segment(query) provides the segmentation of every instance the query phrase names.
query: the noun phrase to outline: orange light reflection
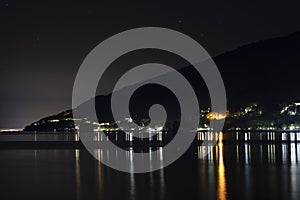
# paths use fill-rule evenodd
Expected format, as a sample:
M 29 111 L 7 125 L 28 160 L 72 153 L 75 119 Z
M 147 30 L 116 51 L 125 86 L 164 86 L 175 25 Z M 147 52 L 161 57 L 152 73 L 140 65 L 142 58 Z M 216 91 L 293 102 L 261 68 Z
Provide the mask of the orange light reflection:
M 227 199 L 226 196 L 227 195 L 226 186 L 225 167 L 223 157 L 223 142 L 222 144 L 223 133 L 220 133 L 219 140 L 219 142 L 217 146 L 218 158 L 218 199 L 221 200 L 225 200 Z

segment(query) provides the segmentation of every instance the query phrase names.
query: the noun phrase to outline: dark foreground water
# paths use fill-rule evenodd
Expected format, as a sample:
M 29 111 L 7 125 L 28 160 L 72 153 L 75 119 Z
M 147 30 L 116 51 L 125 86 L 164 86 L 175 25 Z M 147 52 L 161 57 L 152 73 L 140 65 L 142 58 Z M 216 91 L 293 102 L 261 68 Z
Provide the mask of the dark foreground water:
M 118 199 L 168 199 L 172 200 L 177 199 L 300 199 L 300 143 L 270 144 L 224 144 L 220 143 L 216 146 L 195 146 L 185 155 L 171 165 L 159 171 L 143 174 L 130 174 L 116 171 L 99 163 L 87 151 L 70 149 L 66 150 L 57 150 L 53 149 L 43 150 L 0 150 L 0 199 L 49 199 L 53 200 L 82 199 L 90 200 L 95 199 L 109 200 Z M 210 148 L 214 150 L 203 159 L 199 157 Z

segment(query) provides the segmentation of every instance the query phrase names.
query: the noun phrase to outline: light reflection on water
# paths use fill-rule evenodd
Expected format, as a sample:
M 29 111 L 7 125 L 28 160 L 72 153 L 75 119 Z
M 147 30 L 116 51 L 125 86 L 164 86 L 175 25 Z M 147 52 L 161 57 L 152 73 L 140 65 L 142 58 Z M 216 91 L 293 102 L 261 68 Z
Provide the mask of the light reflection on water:
M 223 139 L 224 141 L 245 142 L 300 142 L 300 132 L 287 132 L 277 131 L 279 132 L 271 131 L 266 131 L 262 132 L 256 131 L 245 131 L 247 132 L 241 131 L 238 131 L 234 132 L 227 132 L 223 134 Z M 209 140 L 218 140 L 218 137 L 219 133 L 213 132 L 198 132 L 196 137 L 198 141 Z
M 223 154 L 223 143 L 220 141 L 216 147 L 216 150 L 217 154 L 216 154 L 218 162 L 218 194 L 219 200 L 225 200 L 227 194 L 226 185 L 225 168 Z
M 248 195 L 252 194 L 253 182 L 257 182 L 265 177 L 257 177 L 256 172 L 253 172 L 253 169 L 257 170 L 256 167 L 261 166 L 257 169 L 264 171 L 268 168 L 271 168 L 271 171 L 275 169 L 275 173 L 279 182 L 273 182 L 272 176 L 263 181 L 267 182 L 272 181 L 271 188 L 281 190 L 285 190 L 291 194 L 284 199 L 297 199 L 300 195 L 298 189 L 300 185 L 300 172 L 298 164 L 300 161 L 300 144 L 296 143 L 273 144 L 251 144 L 229 145 L 224 145 L 222 141 L 219 141 L 216 146 L 207 145 L 205 146 L 197 146 L 196 149 L 197 158 L 200 163 L 200 165 L 195 164 L 200 168 L 207 167 L 210 183 L 208 181 L 207 186 L 216 184 L 214 189 L 212 191 L 216 193 L 215 197 L 221 200 L 230 199 L 229 196 L 233 196 L 235 190 L 229 189 L 227 183 L 238 177 L 230 177 L 231 166 L 239 166 L 244 169 L 243 176 L 240 181 L 244 188 L 244 194 Z M 155 187 L 159 187 L 162 195 L 161 197 L 165 197 L 165 185 L 171 184 L 165 181 L 165 168 L 156 172 L 149 173 L 150 178 L 149 182 L 152 187 L 154 183 L 153 174 L 158 173 L 159 175 L 159 184 L 155 183 Z M 130 195 L 135 198 L 138 189 L 140 188 L 136 186 L 135 177 L 139 175 L 134 174 L 130 174 Z M 189 160 L 184 160 L 185 164 L 188 165 L 194 163 Z M 161 147 L 157 151 L 159 155 L 163 155 Z M 209 149 L 210 153 L 206 156 L 204 156 Z M 128 159 L 132 159 L 129 152 Z M 205 174 L 204 172 L 200 178 L 202 179 Z M 289 188 L 283 187 L 287 185 L 291 186 Z M 287 195 L 284 191 L 281 195 Z M 269 186 L 267 185 L 261 185 L 260 187 Z M 163 160 L 162 156 L 157 157 Z M 276 168 L 281 169 L 276 172 Z M 265 173 L 260 171 L 258 174 Z M 179 171 L 176 173 L 184 173 Z M 269 196 L 277 196 L 271 194 Z
M 295 142 L 289 143 L 249 143 L 227 144 L 221 140 L 216 145 L 194 146 L 181 158 L 170 166 L 154 172 L 143 174 L 128 174 L 108 168 L 95 159 L 84 149 L 53 150 L 0 150 L 0 161 L 1 165 L 0 172 L 0 199 L 14 199 L 27 197 L 31 199 L 120 199 L 216 199 L 224 200 L 229 199 L 300 199 L 300 143 Z M 98 159 L 106 155 L 111 159 L 118 158 L 118 151 L 112 152 L 98 149 L 94 152 Z M 164 156 L 162 148 L 149 148 L 149 151 L 156 151 L 155 156 L 147 159 L 159 159 L 163 164 Z M 135 150 L 130 148 L 126 155 L 128 160 L 135 161 L 131 153 Z M 270 140 L 276 136 L 269 133 Z M 226 140 L 225 134 L 220 136 Z M 210 153 L 206 157 L 206 154 L 210 149 Z
M 75 151 L 75 161 L 76 161 L 75 165 L 76 181 L 76 190 L 77 194 L 76 196 L 78 200 L 78 197 L 80 197 L 81 182 L 80 179 L 80 152 L 77 148 Z
M 221 200 L 228 199 L 235 199 L 234 193 L 238 190 L 243 191 L 243 195 L 247 194 L 245 197 L 252 199 L 260 194 L 252 194 L 255 193 L 254 188 L 261 187 L 261 198 L 267 198 L 274 197 L 276 199 L 300 199 L 300 143 L 283 143 L 253 144 L 225 145 L 220 141 L 215 147 L 207 145 L 208 146 L 197 146 L 197 158 L 201 163 L 200 168 L 202 165 L 213 166 L 216 170 L 212 170 L 208 167 L 208 173 L 210 177 L 217 177 L 212 179 L 212 180 L 217 182 L 216 198 Z M 242 170 L 243 177 L 233 175 L 232 171 L 237 171 Z M 202 157 L 209 148 L 211 151 L 206 157 Z M 228 181 L 230 186 L 234 185 L 236 190 L 232 190 L 232 188 L 228 188 Z M 236 179 L 238 183 L 232 184 L 232 179 Z M 210 185 L 208 181 L 206 185 Z M 271 191 L 274 193 L 267 193 Z M 255 182 L 256 186 L 253 185 Z

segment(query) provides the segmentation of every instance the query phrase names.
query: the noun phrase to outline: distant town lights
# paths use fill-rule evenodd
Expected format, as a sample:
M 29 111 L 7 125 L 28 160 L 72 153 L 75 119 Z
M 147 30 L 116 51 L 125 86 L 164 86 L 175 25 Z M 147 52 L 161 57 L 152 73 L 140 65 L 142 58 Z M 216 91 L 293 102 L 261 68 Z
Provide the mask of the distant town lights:
M 206 115 L 206 118 L 209 120 L 222 120 L 229 116 L 229 112 L 227 111 L 226 113 L 210 112 Z

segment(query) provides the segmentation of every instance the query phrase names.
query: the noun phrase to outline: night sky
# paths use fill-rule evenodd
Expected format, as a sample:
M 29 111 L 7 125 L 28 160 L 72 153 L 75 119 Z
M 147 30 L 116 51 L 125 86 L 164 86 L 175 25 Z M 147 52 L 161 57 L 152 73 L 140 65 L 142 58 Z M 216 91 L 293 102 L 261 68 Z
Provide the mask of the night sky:
M 100 1 L 94 2 L 83 1 L 78 2 L 58 1 L 0 1 L 0 94 L 0 128 L 22 128 L 26 125 L 42 117 L 71 108 L 72 85 L 77 71 L 86 55 L 98 44 L 110 36 L 131 28 L 150 26 L 166 27 L 180 31 L 196 39 L 213 56 L 218 55 L 256 41 L 287 35 L 300 30 L 300 22 L 299 1 L 282 1 L 278 2 L 270 1 L 222 1 L 218 2 L 209 0 L 195 3 L 184 1 L 177 2 L 171 1 L 149 1 L 145 2 L 137 1 L 124 1 L 108 4 Z

